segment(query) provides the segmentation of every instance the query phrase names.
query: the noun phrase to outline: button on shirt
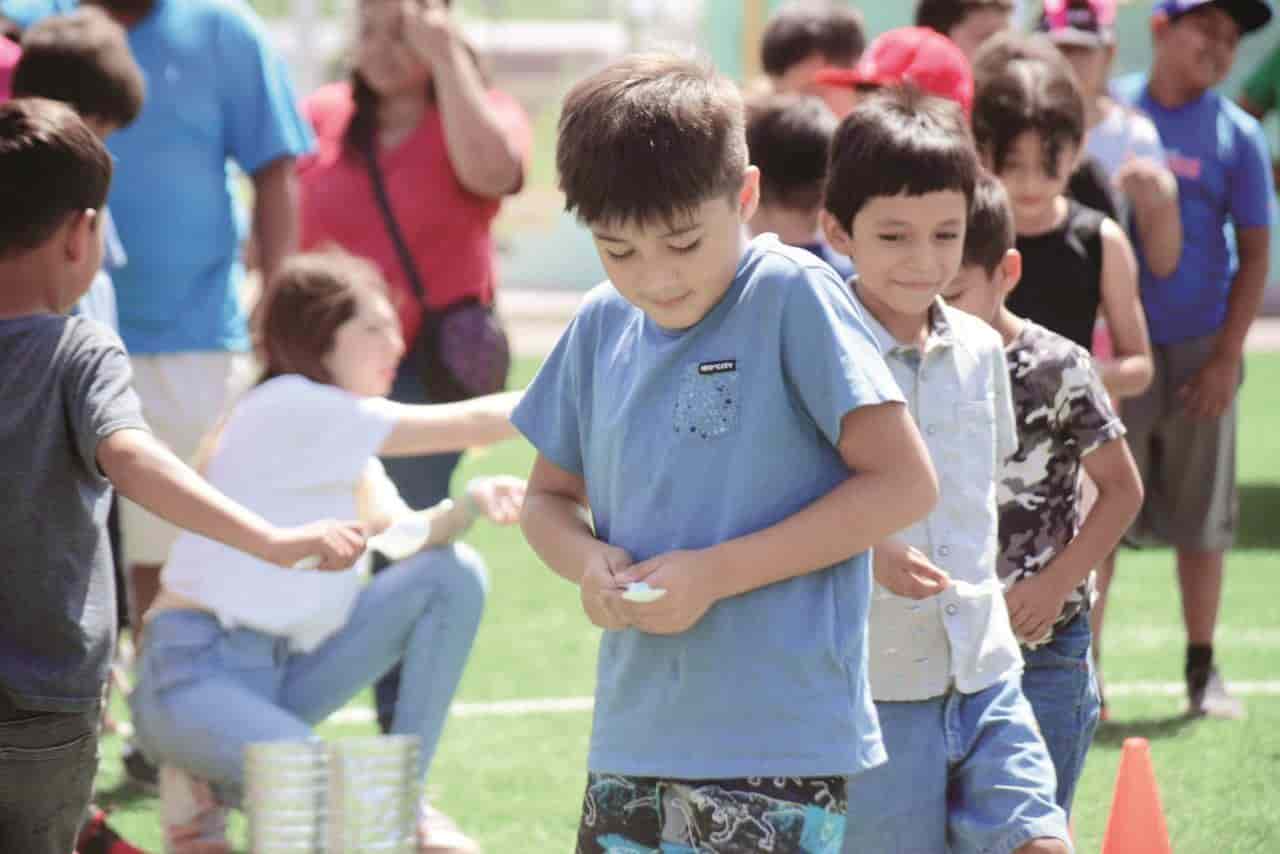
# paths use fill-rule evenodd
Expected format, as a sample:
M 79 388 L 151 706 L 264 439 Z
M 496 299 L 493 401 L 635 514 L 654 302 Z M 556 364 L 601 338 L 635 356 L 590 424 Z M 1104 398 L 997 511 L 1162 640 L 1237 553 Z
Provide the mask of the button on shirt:
M 951 575 L 952 585 L 944 592 L 920 601 L 897 596 L 876 583 L 870 611 L 870 679 L 876 701 L 915 701 L 942 695 L 952 688 L 963 693 L 975 693 L 1020 670 L 1022 659 L 996 574 L 998 523 L 995 479 L 1001 462 L 1016 449 L 1016 428 L 1002 341 L 994 330 L 972 316 L 947 307 L 939 299 L 931 311 L 931 327 L 923 350 L 901 344 L 864 308 L 867 323 L 923 435 L 940 482 L 940 502 L 928 517 L 896 535 Z

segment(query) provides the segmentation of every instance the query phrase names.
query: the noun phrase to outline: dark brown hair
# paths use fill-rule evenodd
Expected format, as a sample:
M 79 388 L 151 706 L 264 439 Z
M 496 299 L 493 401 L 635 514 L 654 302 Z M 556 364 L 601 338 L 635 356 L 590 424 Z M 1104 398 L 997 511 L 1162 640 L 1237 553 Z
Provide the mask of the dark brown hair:
M 385 283 L 375 264 L 335 247 L 291 256 L 284 261 L 267 290 L 263 310 L 261 350 L 264 354 L 263 381 L 285 374 L 299 374 L 319 383 L 333 383 L 323 359 L 333 350 L 337 330 L 356 314 L 359 293 L 363 290 L 386 293 Z
M 979 149 L 989 156 L 994 172 L 1000 173 L 1016 139 L 1025 132 L 1034 132 L 1041 139 L 1046 174 L 1057 178 L 1059 156 L 1066 146 L 1078 147 L 1083 143 L 1085 131 L 1085 104 L 1071 67 L 1059 53 L 1042 54 L 1035 40 L 1024 36 L 1002 35 L 981 51 L 975 65 L 982 73 L 976 76 L 976 89 L 972 116 L 973 132 Z
M 703 63 L 664 54 L 638 54 L 621 59 L 576 84 L 566 96 L 559 123 L 556 159 L 560 189 L 565 193 L 565 209 L 586 222 L 647 222 L 674 217 L 716 197 L 730 198 L 741 185 L 747 165 L 743 101 L 735 85 Z
M 343 145 L 350 150 L 359 152 L 368 151 L 377 134 L 377 109 L 379 105 L 379 96 L 362 77 L 357 68 L 352 67 L 350 81 L 354 110 L 343 137 Z M 464 42 L 465 49 L 484 82 L 488 84 L 488 74 L 479 54 L 469 42 Z M 435 103 L 435 83 L 433 79 L 427 81 L 424 91 L 424 99 L 431 104 Z M 443 0 L 443 6 L 450 8 L 453 0 Z M 360 0 L 360 2 L 384 2 L 387 0 Z
M 99 7 L 83 6 L 70 13 L 44 19 L 31 26 L 23 36 L 21 57 L 15 69 L 12 84 L 14 97 L 43 97 L 65 102 L 86 118 L 98 118 L 120 127 L 133 123 L 142 108 L 145 89 L 144 78 L 130 51 L 125 30 Z
M 771 16 L 763 32 L 761 47 L 761 64 L 766 74 L 775 77 L 783 75 L 788 69 L 815 54 L 821 55 L 828 65 L 853 67 L 867 46 L 861 14 L 852 8 L 833 6 L 823 6 L 810 2 L 795 2 L 782 7 Z
M 969 15 L 984 9 L 993 9 L 1003 11 L 1011 11 L 1015 8 L 1013 0 L 918 0 L 915 13 L 915 25 L 932 29 L 945 35 L 949 35 L 952 29 L 961 24 Z
M 841 123 L 833 140 L 824 207 L 849 232 L 859 211 L 872 199 L 905 194 L 915 196 L 946 190 L 960 191 L 969 203 L 979 167 L 976 153 L 966 128 L 962 108 L 954 102 L 926 95 L 910 85 L 878 89 L 864 99 Z
M 105 202 L 113 170 L 112 161 L 103 145 L 72 108 L 60 102 L 37 98 L 19 98 L 0 105 L 0 184 L 8 201 L 0 207 L 0 256 L 37 247 L 47 241 L 70 216 L 88 209 L 100 210 Z
M 969 209 L 963 256 L 963 266 L 980 265 L 989 277 L 993 274 L 1008 252 L 1017 243 L 1014 218 L 1006 190 L 998 179 L 985 170 L 980 170 Z
M 838 121 L 824 102 L 815 97 L 786 94 L 766 96 L 749 101 L 746 108 L 746 137 L 750 160 L 761 172 L 761 203 L 795 210 L 814 210 L 821 206 L 830 146 Z

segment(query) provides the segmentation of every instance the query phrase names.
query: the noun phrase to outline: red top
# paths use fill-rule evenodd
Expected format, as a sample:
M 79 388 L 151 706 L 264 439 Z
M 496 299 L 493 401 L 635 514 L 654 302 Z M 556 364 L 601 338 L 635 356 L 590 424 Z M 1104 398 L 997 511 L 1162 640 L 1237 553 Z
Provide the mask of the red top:
M 20 48 L 7 38 L 0 36 L 0 102 L 8 100 L 11 94 L 11 85 L 12 77 L 21 53 Z
M 430 106 L 419 126 L 393 148 L 380 150 L 379 163 L 396 220 L 411 250 L 430 307 L 441 308 L 469 295 L 491 303 L 496 283 L 496 262 L 490 228 L 500 206 L 500 199 L 479 196 L 464 188 L 455 176 L 447 152 L 440 111 Z M 302 249 L 314 249 L 333 242 L 350 252 L 376 262 L 390 286 L 390 296 L 399 313 L 406 343 L 415 339 L 423 312 L 386 228 L 374 194 L 366 163 L 358 153 L 343 150 L 342 139 L 355 108 L 348 83 L 336 83 L 320 88 L 305 100 L 303 109 L 317 136 L 316 150 L 299 161 Z M 495 91 L 488 96 L 516 150 L 527 157 L 532 137 L 524 112 L 511 97 Z

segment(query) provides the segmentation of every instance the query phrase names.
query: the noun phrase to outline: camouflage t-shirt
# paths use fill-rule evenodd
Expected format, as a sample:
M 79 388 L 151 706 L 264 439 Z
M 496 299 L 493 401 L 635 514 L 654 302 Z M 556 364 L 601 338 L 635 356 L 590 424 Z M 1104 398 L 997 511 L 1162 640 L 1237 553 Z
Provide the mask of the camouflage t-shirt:
M 1000 557 L 997 566 L 999 576 L 1007 585 L 1042 570 L 1072 541 L 1081 526 L 1082 458 L 1103 444 L 1126 433 L 1087 351 L 1066 338 L 1029 321 L 1006 349 L 1018 435 L 1018 449 L 1004 464 L 998 483 Z M 1056 625 L 1064 624 L 1082 611 L 1091 597 L 1094 579 L 1092 574 L 1068 596 Z

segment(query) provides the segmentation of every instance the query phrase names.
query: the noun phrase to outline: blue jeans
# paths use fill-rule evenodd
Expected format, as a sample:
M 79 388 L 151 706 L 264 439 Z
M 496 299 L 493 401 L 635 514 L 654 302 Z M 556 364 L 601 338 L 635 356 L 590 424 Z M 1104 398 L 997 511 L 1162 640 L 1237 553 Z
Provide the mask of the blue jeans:
M 12 707 L 0 692 L 0 851 L 28 854 L 67 854 L 72 851 L 89 803 L 98 763 L 98 731 L 100 712 L 97 708 L 81 713 L 23 712 Z
M 403 687 L 391 726 L 392 733 L 418 735 L 422 738 L 421 769 L 424 778 L 478 628 L 486 592 L 485 570 L 479 555 L 463 544 L 427 551 L 392 565 L 366 586 L 345 626 L 311 653 L 292 653 L 283 639 L 244 628 L 225 630 L 213 615 L 198 611 L 173 611 L 158 613 L 147 626 L 137 685 L 130 699 L 139 744 L 154 762 L 178 766 L 215 783 L 225 802 L 237 804 L 244 777 L 244 748 L 253 742 L 310 739 L 314 728 L 399 660 L 403 662 Z
M 850 778 L 844 853 L 849 854 L 920 854 L 940 852 L 955 854 L 1009 854 L 1033 839 L 1047 837 L 1070 843 L 1065 812 L 1054 802 L 1055 779 L 1052 761 L 1036 728 L 1035 717 L 1014 676 L 973 694 L 951 693 L 919 702 L 876 702 L 888 763 Z
M 1091 654 L 1091 632 L 1088 611 L 1084 611 L 1064 625 L 1056 627 L 1053 638 L 1048 644 L 1033 650 L 1023 649 L 1025 668 L 1022 679 L 1023 692 L 1031 704 L 1057 773 L 1056 803 L 1069 813 L 1075 789 L 1097 726 L 1100 712 L 1100 701 Z
M 458 452 L 423 456 L 382 458 L 383 463 L 388 475 L 408 505 L 414 509 L 424 509 L 432 506 L 449 496 L 451 477 L 461 457 Z M 390 730 L 400 688 L 401 672 L 398 664 L 375 683 L 375 701 L 380 729 L 385 733 Z M 389 398 L 397 402 L 411 404 L 431 403 L 420 379 L 417 365 L 405 360 L 400 364 Z M 375 555 L 374 574 L 381 572 L 388 564 Z

